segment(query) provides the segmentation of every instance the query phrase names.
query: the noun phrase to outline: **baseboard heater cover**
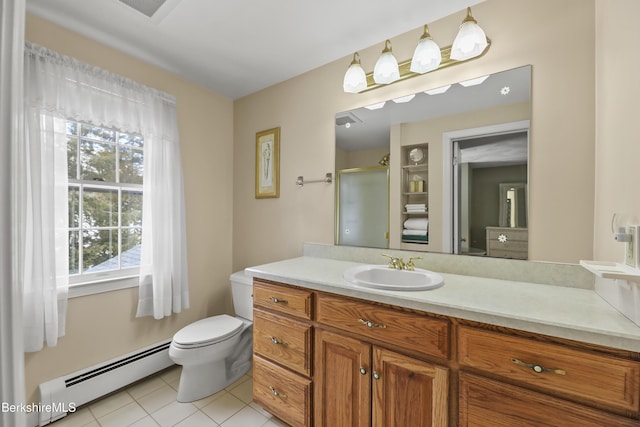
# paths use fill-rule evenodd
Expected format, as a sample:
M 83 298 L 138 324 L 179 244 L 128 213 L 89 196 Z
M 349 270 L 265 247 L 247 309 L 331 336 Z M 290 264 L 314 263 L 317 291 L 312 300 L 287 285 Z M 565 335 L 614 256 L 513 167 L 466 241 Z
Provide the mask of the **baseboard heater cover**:
M 42 383 L 38 387 L 40 413 L 39 414 L 38 425 L 43 426 L 62 418 L 78 407 L 173 365 L 168 353 L 171 340 L 167 340 L 80 371 Z

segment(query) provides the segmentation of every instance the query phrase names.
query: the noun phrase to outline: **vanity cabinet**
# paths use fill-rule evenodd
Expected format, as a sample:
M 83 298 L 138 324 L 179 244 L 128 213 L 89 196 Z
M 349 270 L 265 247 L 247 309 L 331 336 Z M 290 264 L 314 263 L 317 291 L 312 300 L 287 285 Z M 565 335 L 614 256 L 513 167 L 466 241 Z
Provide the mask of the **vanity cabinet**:
M 316 374 L 314 378 L 315 406 L 315 426 L 331 427 L 336 426 L 410 426 L 414 427 L 429 426 L 446 426 L 448 415 L 448 369 L 429 363 L 353 338 L 337 333 L 318 329 L 316 333 Z
M 254 280 L 254 322 L 253 331 L 254 365 L 253 392 L 254 400 L 268 411 L 290 424 L 294 426 L 312 426 L 312 326 L 310 321 L 312 313 L 312 292 Z
M 254 401 L 292 426 L 461 426 L 594 426 L 623 427 L 640 425 L 640 354 L 631 352 L 393 306 L 340 295 L 254 279 Z

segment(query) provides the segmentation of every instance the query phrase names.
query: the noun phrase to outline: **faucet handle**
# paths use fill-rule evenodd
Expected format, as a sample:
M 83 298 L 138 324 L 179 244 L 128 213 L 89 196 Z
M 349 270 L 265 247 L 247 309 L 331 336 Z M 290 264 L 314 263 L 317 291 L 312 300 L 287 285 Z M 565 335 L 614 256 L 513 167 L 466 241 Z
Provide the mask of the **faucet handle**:
M 415 266 L 413 262 L 415 260 L 422 260 L 422 257 L 411 257 L 407 263 L 405 265 L 405 269 L 410 271 L 414 271 L 415 270 Z
M 390 258 L 389 259 L 388 267 L 391 268 L 396 268 L 397 258 L 387 254 L 380 254 L 384 257 Z

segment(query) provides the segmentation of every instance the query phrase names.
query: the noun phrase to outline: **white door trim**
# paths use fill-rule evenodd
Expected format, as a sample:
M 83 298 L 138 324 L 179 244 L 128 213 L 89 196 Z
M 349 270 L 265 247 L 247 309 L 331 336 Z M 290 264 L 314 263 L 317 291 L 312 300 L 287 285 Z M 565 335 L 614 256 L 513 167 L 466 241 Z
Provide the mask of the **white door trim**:
M 443 184 L 442 199 L 442 244 L 443 252 L 448 253 L 453 253 L 454 247 L 453 242 L 458 233 L 457 226 L 457 222 L 454 218 L 453 160 L 453 145 L 456 140 L 495 135 L 520 131 L 525 131 L 529 132 L 530 126 L 530 120 L 517 121 L 474 128 L 464 129 L 443 133 L 442 147 L 443 159 L 443 173 L 442 180 Z

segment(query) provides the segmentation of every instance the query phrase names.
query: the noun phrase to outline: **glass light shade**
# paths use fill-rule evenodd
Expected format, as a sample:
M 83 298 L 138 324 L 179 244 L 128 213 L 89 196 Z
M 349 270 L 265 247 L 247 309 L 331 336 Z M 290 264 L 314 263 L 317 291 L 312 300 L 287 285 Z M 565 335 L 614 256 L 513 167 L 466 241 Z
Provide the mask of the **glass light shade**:
M 466 60 L 478 56 L 483 52 L 487 45 L 486 35 L 475 19 L 471 15 L 470 7 L 467 9 L 468 15 L 463 22 L 453 43 L 451 50 L 450 58 L 458 61 Z
M 360 63 L 359 57 L 357 53 L 354 53 L 354 58 L 352 62 L 346 72 L 344 78 L 343 84 L 343 88 L 344 92 L 353 93 L 357 93 L 367 88 L 367 82 L 366 75 Z
M 428 27 L 426 24 L 424 28 L 424 33 L 415 49 L 410 66 L 410 71 L 422 74 L 437 69 L 440 64 L 442 59 L 440 47 L 433 41 L 428 31 Z
M 392 53 L 390 40 L 385 41 L 385 48 L 382 52 L 375 65 L 373 74 L 375 83 L 380 84 L 389 84 L 399 79 L 399 68 L 397 60 Z

